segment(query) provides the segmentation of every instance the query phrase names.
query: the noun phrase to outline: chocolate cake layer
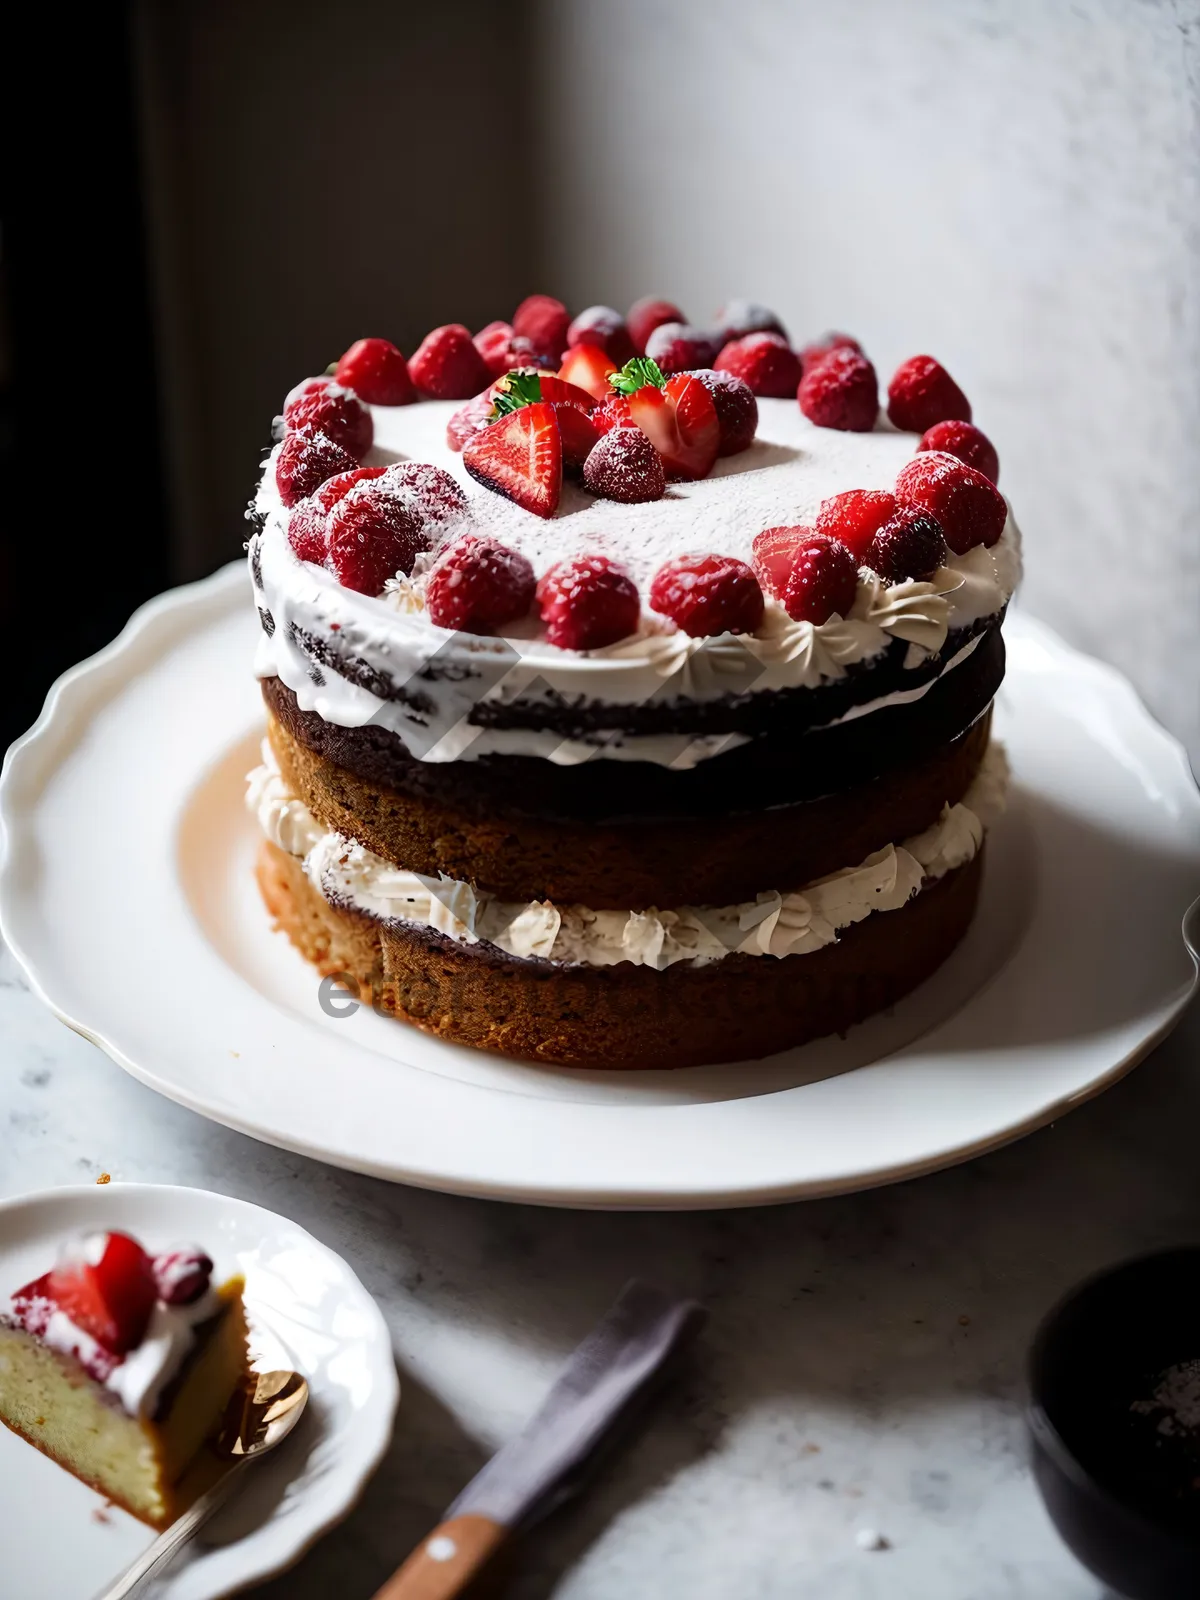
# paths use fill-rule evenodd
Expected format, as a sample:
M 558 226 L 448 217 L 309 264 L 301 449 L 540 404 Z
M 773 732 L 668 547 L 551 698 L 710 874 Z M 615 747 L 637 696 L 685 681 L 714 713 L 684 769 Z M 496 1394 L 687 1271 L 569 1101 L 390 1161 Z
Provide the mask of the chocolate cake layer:
M 923 831 L 964 794 L 977 773 L 989 740 L 990 714 L 983 715 L 962 735 L 931 753 L 846 792 L 791 805 L 714 817 L 603 823 L 547 821 L 543 818 L 482 816 L 369 781 L 313 752 L 278 721 L 270 722 L 270 741 L 288 790 L 305 803 L 323 829 L 350 837 L 400 868 L 431 878 L 444 874 L 511 901 L 541 900 L 619 910 L 741 903 L 766 890 L 788 891 L 862 861 L 874 851 Z
M 733 747 L 682 772 L 649 762 L 597 758 L 574 765 L 560 765 L 537 756 L 494 755 L 442 763 L 422 761 L 411 754 L 397 734 L 377 726 L 340 727 L 300 708 L 294 694 L 279 678 L 266 678 L 261 688 L 269 710 L 295 740 L 347 772 L 421 801 L 487 820 L 531 818 L 568 822 L 703 818 L 797 803 L 847 790 L 917 760 L 957 737 L 985 711 L 1003 678 L 1005 655 L 999 627 L 991 628 L 967 658 L 916 699 L 808 733 L 792 728 Z
M 456 1043 L 550 1064 L 572 1067 L 650 1069 L 756 1058 L 838 1031 L 895 1002 L 929 976 L 953 950 L 970 923 L 978 897 L 983 853 L 921 892 L 899 910 L 874 914 L 819 951 L 780 958 L 733 955 L 705 965 L 681 963 L 661 972 L 627 963 L 598 968 L 513 958 L 483 944 L 465 945 L 407 923 L 382 924 L 357 911 L 332 906 L 311 886 L 299 861 L 264 843 L 258 871 L 260 887 L 277 925 L 323 974 L 342 973 L 379 1009 Z

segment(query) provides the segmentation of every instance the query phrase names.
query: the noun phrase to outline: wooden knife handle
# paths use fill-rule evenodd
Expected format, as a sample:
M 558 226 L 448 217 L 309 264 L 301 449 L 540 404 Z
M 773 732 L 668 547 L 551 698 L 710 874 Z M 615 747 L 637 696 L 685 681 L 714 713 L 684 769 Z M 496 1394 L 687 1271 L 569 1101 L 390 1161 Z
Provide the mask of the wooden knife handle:
M 376 1593 L 373 1600 L 449 1600 L 462 1594 L 508 1536 L 509 1529 L 483 1516 L 469 1514 L 456 1517 L 441 1524 L 426 1537 L 396 1572 Z

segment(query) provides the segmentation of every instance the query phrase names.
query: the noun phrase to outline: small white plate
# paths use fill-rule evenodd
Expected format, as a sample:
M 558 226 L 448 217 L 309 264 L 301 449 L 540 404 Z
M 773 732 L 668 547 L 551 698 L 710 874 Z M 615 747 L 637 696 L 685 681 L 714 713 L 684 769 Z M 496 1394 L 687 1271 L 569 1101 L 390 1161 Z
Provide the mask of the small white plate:
M 398 1380 L 388 1330 L 379 1309 L 343 1260 L 295 1224 L 248 1202 L 200 1190 L 154 1185 L 64 1187 L 0 1203 L 0 1297 L 49 1270 L 66 1238 L 91 1230 L 123 1229 L 155 1251 L 180 1242 L 200 1243 L 212 1256 L 219 1274 L 244 1273 L 255 1363 L 268 1369 L 290 1367 L 305 1375 L 311 1390 L 306 1415 L 278 1454 L 250 1470 L 236 1496 L 159 1585 L 161 1600 L 217 1600 L 281 1572 L 350 1511 L 388 1446 L 398 1397 Z M 3 1505 L 0 1591 L 6 1600 L 89 1600 L 117 1576 L 154 1537 L 153 1531 L 118 1509 L 0 1425 L 0 1501 Z
M 1181 747 L 1152 721 L 1125 680 L 1019 614 L 1006 623 L 1010 665 L 995 718 L 1015 770 L 1013 806 L 989 839 L 983 899 L 972 931 L 943 969 L 892 1012 L 833 1038 L 762 1061 L 672 1073 L 573 1072 L 527 1065 L 450 1045 L 360 1007 L 346 1016 L 283 936 L 273 934 L 251 876 L 257 836 L 242 795 L 265 719 L 251 664 L 258 623 L 240 564 L 143 607 L 114 645 L 60 680 L 37 727 L 10 752 L 0 790 L 6 849 L 0 882 L 2 932 L 36 991 L 67 1021 L 149 1086 L 214 1119 L 285 1148 L 390 1179 L 481 1196 L 583 1207 L 712 1207 L 816 1196 L 914 1176 L 980 1153 L 1038 1127 L 1119 1079 L 1176 1021 L 1197 980 L 1178 931 L 1187 904 L 1200 890 L 1200 801 Z

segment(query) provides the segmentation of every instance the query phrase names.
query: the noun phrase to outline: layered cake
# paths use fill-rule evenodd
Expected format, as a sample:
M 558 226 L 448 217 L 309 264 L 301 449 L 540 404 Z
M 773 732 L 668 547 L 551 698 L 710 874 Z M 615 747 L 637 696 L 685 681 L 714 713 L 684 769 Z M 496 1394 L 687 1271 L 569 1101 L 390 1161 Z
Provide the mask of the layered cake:
M 107 1498 L 153 1526 L 166 1526 L 180 1509 L 179 1485 L 207 1439 L 214 1435 L 248 1364 L 240 1278 L 213 1285 L 213 1262 L 198 1248 L 180 1248 L 153 1258 L 130 1236 L 116 1232 L 90 1235 L 67 1246 L 56 1266 L 0 1304 L 0 1421 Z
M 256 666 L 268 715 L 262 763 L 249 777 L 249 801 L 263 831 L 258 883 L 275 922 L 322 974 L 338 974 L 381 1011 L 452 1041 L 559 1066 L 662 1068 L 759 1057 L 847 1027 L 894 1002 L 935 971 L 965 933 L 977 903 L 987 827 L 1004 802 L 1006 762 L 990 736 L 990 706 L 1005 669 L 1000 626 L 1019 573 L 1019 535 L 997 486 L 998 458 L 958 384 L 931 356 L 912 357 L 892 377 L 882 413 L 876 371 L 853 338 L 833 334 L 798 350 L 769 310 L 736 301 L 699 329 L 662 300 L 571 316 L 557 300 L 532 295 L 508 323 L 435 329 L 409 360 L 383 339 L 359 340 L 332 370 L 289 394 L 252 508 L 249 560 L 261 630 Z

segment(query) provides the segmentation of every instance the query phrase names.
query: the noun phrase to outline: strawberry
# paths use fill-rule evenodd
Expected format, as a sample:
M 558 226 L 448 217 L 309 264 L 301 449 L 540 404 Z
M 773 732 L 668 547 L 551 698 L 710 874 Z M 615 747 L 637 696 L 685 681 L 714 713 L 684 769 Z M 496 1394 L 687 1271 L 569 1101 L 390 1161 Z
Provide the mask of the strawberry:
M 292 391 L 285 402 L 283 417 L 286 430 L 298 433 L 322 433 L 358 461 L 370 450 L 373 440 L 373 424 L 369 410 L 356 395 L 329 378 L 309 379 Z
M 780 336 L 787 342 L 787 332 L 777 315 L 765 306 L 743 299 L 735 299 L 726 303 L 717 314 L 715 321 L 715 329 L 723 344 L 760 332 L 770 332 Z
M 685 324 L 687 320 L 683 313 L 672 303 L 653 297 L 642 297 L 631 306 L 625 320 L 636 354 L 645 354 L 648 339 L 656 328 L 667 323 Z
M 622 566 L 602 555 L 586 554 L 563 560 L 551 567 L 537 585 L 536 596 L 549 641 L 560 648 L 579 650 L 596 649 L 616 642 L 634 632 L 640 619 L 640 603 L 637 588 Z
M 799 359 L 780 335 L 767 331 L 747 335 L 724 345 L 715 359 L 714 368 L 740 378 L 757 397 L 789 398 L 795 394 L 801 375 Z
M 851 490 L 824 500 L 820 505 L 815 522 L 816 531 L 841 541 L 861 563 L 865 563 L 873 539 L 877 531 L 895 512 L 897 505 L 896 496 L 884 491 Z
M 337 364 L 335 378 L 337 383 L 352 391 L 363 401 L 370 405 L 397 406 L 415 402 L 417 397 L 404 356 L 396 346 L 383 338 L 365 338 L 357 341 L 344 353 Z
M 598 346 L 584 344 L 569 350 L 563 358 L 558 374 L 559 378 L 583 389 L 598 401 L 602 401 L 612 392 L 608 380 L 609 374 L 619 370 L 617 365 Z
M 824 624 L 835 614 L 846 617 L 854 603 L 858 579 L 858 566 L 854 557 L 843 543 L 820 534 L 811 534 L 795 552 L 782 595 L 784 608 L 793 620 Z
M 551 404 L 558 422 L 562 446 L 563 469 L 580 470 L 600 435 L 589 416 L 596 403 L 587 392 L 553 375 L 525 370 L 511 373 L 494 383 L 488 393 L 493 397 L 494 415 L 501 416 L 528 405 L 543 402 Z
M 691 327 L 681 322 L 660 324 L 650 335 L 645 345 L 645 354 L 656 362 L 664 373 L 671 374 L 710 366 L 718 349 L 718 340 L 710 331 Z
M 817 426 L 843 431 L 867 432 L 874 428 L 878 414 L 878 389 L 875 369 L 865 357 L 848 347 L 838 347 L 804 371 L 797 392 L 797 399 L 802 413 Z
M 803 347 L 799 352 L 802 370 L 807 370 L 833 351 L 840 348 L 848 348 L 860 354 L 864 354 L 860 343 L 849 335 L 834 331 L 829 331 L 816 340 Z
M 759 412 L 754 394 L 745 382 L 729 373 L 700 368 L 692 373 L 707 389 L 713 401 L 717 416 L 720 434 L 719 455 L 723 457 L 744 451 L 753 443 L 757 428 Z
M 557 416 L 551 404 L 540 401 L 511 411 L 468 440 L 463 449 L 463 463 L 470 475 L 486 487 L 539 516 L 552 517 L 561 497 L 562 471 L 562 443 Z
M 776 599 L 782 600 L 791 571 L 800 549 L 814 538 L 814 530 L 807 526 L 772 526 L 758 533 L 753 540 L 751 564 L 764 589 Z
M 564 470 L 581 471 L 601 435 L 588 413 L 569 402 L 552 402 L 552 408 L 558 421 L 562 450 L 562 459 Z
M 534 294 L 522 301 L 513 316 L 512 323 L 514 333 L 529 340 L 535 351 L 557 364 L 568 345 L 568 331 L 571 321 L 569 313 L 562 302 L 548 295 Z
M 598 346 L 619 366 L 623 366 L 635 353 L 628 330 L 618 311 L 606 306 L 592 306 L 580 313 L 570 325 L 567 334 L 567 348 L 572 349 L 584 345 Z
M 123 1355 L 137 1346 L 143 1337 L 158 1294 L 151 1259 L 137 1242 L 125 1233 L 90 1234 L 84 1241 L 80 1258 L 58 1264 L 45 1279 L 46 1296 L 80 1329 L 113 1354 Z
M 332 477 L 355 470 L 357 462 L 351 455 L 321 432 L 305 433 L 287 432 L 276 456 L 275 472 L 276 484 L 285 507 L 291 507 L 314 492 L 318 487 Z
M 403 460 L 385 469 L 382 487 L 389 494 L 402 496 L 422 525 L 448 523 L 467 510 L 467 496 L 459 484 L 446 470 L 429 463 Z
M 648 437 L 633 425 L 615 427 L 605 433 L 586 459 L 583 471 L 584 485 L 593 494 L 622 503 L 644 503 L 661 498 L 665 491 L 665 476 L 662 461 Z
M 393 489 L 384 481 L 370 481 L 357 485 L 333 507 L 328 520 L 328 563 L 343 586 L 371 596 L 380 595 L 388 578 L 411 571 L 418 554 L 430 544 L 419 512 L 406 488 Z
M 606 399 L 595 407 L 591 414 L 591 419 L 598 432 L 602 435 L 615 428 L 636 428 L 630 410 L 627 396 L 610 390 Z
M 533 569 L 526 557 L 489 536 L 466 534 L 442 550 L 430 571 L 426 589 L 427 610 L 431 621 L 438 626 L 481 634 L 493 633 L 496 629 L 525 615 L 533 599 L 536 585 Z
M 661 388 L 653 380 L 643 383 L 627 396 L 632 420 L 651 440 L 663 461 L 668 479 L 694 480 L 706 476 L 715 462 L 720 444 L 720 429 L 713 401 L 704 384 L 686 372 L 671 376 Z M 626 383 L 637 382 L 639 362 L 645 364 L 648 358 L 636 358 L 627 365 L 622 375 Z
M 995 447 L 984 433 L 970 422 L 952 419 L 936 423 L 925 432 L 916 448 L 918 452 L 938 451 L 952 456 L 980 472 L 994 484 L 998 484 L 999 462 Z
M 952 551 L 962 554 L 978 545 L 993 546 L 1002 535 L 1007 518 L 1006 502 L 992 481 L 982 473 L 947 453 L 927 450 L 918 454 L 900 470 L 896 482 L 896 495 L 900 501 L 919 507 L 936 519 Z
M 409 373 L 416 387 L 424 397 L 439 399 L 466 399 L 486 388 L 491 376 L 466 327 L 459 323 L 437 327 L 426 336 L 409 362 Z
M 896 428 L 923 434 L 936 423 L 946 420 L 971 421 L 972 412 L 969 400 L 947 371 L 930 355 L 917 355 L 902 363 L 888 385 L 888 416 Z
M 525 366 L 531 367 L 556 366 L 556 362 L 537 350 L 529 339 L 515 333 L 509 324 L 498 321 L 489 324 L 474 336 L 474 342 L 492 378 L 497 378 L 511 370 Z
M 652 581 L 649 596 L 651 608 L 670 618 L 684 632 L 693 637 L 717 635 L 726 632 L 752 634 L 762 621 L 764 606 L 762 589 L 755 574 L 745 563 L 730 557 L 709 554 L 679 556 L 661 566 Z
M 292 508 L 287 527 L 287 538 L 299 559 L 324 564 L 328 551 L 327 521 L 329 510 L 358 482 L 373 479 L 385 474 L 386 467 L 359 468 L 339 474 L 319 486 L 313 494 Z
M 446 433 L 447 447 L 454 451 L 461 451 L 468 440 L 494 420 L 493 402 L 489 391 L 474 397 L 452 414 L 447 424 Z

